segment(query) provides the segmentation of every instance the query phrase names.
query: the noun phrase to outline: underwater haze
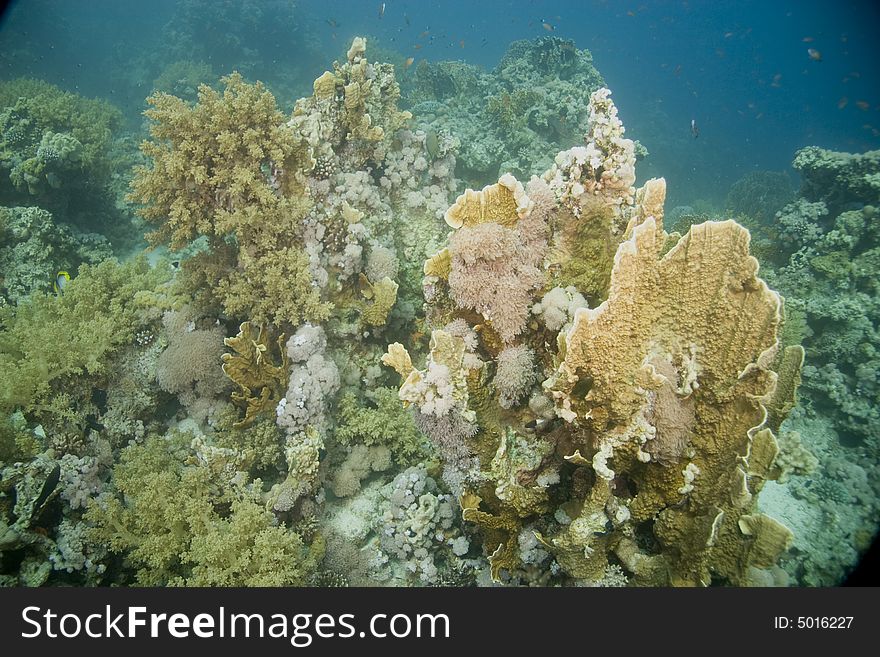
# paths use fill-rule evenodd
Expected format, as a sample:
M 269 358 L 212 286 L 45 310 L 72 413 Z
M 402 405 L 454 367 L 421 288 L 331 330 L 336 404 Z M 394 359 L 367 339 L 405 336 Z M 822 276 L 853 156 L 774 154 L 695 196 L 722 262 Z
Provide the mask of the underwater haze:
M 876 38 L 880 9 L 874 2 L 494 0 L 158 0 L 154 2 L 20 0 L 7 5 L 0 24 L 0 583 L 7 586 L 836 586 L 845 582 L 874 542 L 880 520 L 880 58 Z

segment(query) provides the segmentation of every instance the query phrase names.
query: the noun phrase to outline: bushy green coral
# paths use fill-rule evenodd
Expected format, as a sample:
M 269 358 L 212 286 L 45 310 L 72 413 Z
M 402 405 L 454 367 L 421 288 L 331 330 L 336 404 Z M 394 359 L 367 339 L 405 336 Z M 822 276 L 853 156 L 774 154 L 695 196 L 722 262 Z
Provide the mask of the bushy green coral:
M 368 446 L 383 445 L 389 448 L 395 461 L 402 466 L 412 465 L 423 459 L 428 452 L 428 445 L 424 436 L 417 428 L 413 420 L 411 412 L 401 406 L 396 389 L 382 387 L 366 392 L 363 401 L 353 392 L 347 392 L 340 399 L 337 410 L 337 426 L 334 432 L 335 439 L 345 445 L 363 444 Z
M 297 151 L 296 136 L 286 125 L 272 95 L 259 83 L 250 86 L 237 72 L 222 79 L 225 88 L 222 93 L 203 84 L 199 89 L 199 102 L 191 106 L 182 99 L 163 93 L 152 94 L 147 101 L 151 106 L 145 115 L 152 120 L 150 130 L 153 140 L 143 142 L 141 149 L 150 160 L 150 167 L 137 167 L 132 184 L 132 200 L 144 204 L 139 213 L 148 221 L 159 226 L 149 237 L 153 243 L 168 242 L 173 249 L 180 249 L 200 235 L 219 236 L 234 234 L 237 230 L 262 218 L 257 210 L 274 209 L 278 201 L 265 167 L 271 166 L 280 170 L 293 166 Z
M 291 245 L 267 250 L 255 257 L 246 252 L 241 252 L 239 259 L 241 267 L 230 272 L 227 278 L 220 281 L 217 291 L 223 301 L 224 310 L 232 316 L 249 318 L 256 323 L 277 325 L 286 324 L 295 326 L 305 321 L 324 321 L 329 315 L 332 305 L 322 301 L 319 290 L 312 285 L 308 267 L 309 259 L 303 250 Z
M 135 578 L 138 585 L 217 586 L 287 586 L 304 584 L 314 568 L 318 554 L 312 554 L 297 533 L 275 524 L 272 514 L 264 509 L 255 495 L 260 491 L 217 489 L 209 468 L 182 465 L 188 453 L 189 435 L 173 434 L 168 438 L 152 436 L 142 445 L 134 444 L 126 448 L 113 472 L 113 483 L 121 497 L 106 498 L 91 504 L 85 520 L 93 524 L 92 539 L 106 543 L 112 551 L 125 554 L 126 560 L 135 570 Z
M 27 414 L 45 421 L 64 418 L 80 424 L 93 409 L 90 402 L 92 386 L 101 386 L 101 378 L 108 370 L 109 360 L 119 348 L 133 341 L 138 327 L 157 318 L 162 302 L 171 303 L 171 297 L 164 294 L 163 286 L 170 280 L 170 269 L 151 268 L 145 257 L 121 265 L 110 259 L 94 266 L 83 265 L 67 286 L 62 296 L 34 295 L 17 306 L 0 308 L 0 411 L 9 412 L 19 407 Z
M 263 417 L 244 428 L 236 427 L 239 417 L 233 406 L 228 406 L 221 414 L 214 427 L 217 433 L 214 438 L 215 445 L 223 449 L 231 449 L 242 455 L 242 461 L 256 472 L 270 469 L 282 463 L 283 455 L 281 447 L 282 438 L 274 417 Z
M 214 296 L 229 314 L 263 323 L 295 323 L 326 318 L 328 308 L 310 282 L 307 257 L 296 237 L 297 226 L 309 207 L 302 194 L 298 175 L 313 164 L 306 145 L 286 123 L 272 96 L 260 83 L 249 85 L 236 73 L 222 79 L 225 88 L 222 93 L 202 84 L 197 104 L 191 106 L 181 99 L 161 92 L 149 97 L 152 140 L 141 144 L 151 166 L 136 168 L 130 199 L 143 205 L 138 212 L 158 228 L 147 236 L 153 244 L 168 243 L 172 249 L 180 249 L 205 235 L 211 248 L 195 256 L 190 270 L 209 266 L 217 275 L 213 280 Z

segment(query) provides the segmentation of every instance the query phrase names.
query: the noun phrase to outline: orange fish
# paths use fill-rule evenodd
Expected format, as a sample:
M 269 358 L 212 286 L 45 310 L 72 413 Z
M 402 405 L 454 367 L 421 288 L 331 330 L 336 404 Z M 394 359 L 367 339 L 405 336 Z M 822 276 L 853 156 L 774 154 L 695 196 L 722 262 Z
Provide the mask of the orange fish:
M 869 103 L 863 100 L 860 100 L 855 103 L 858 108 L 863 111 L 867 111 L 870 107 Z
M 807 51 L 809 58 L 814 61 L 821 61 L 822 57 L 821 52 L 810 47 Z
M 404 65 L 404 70 L 407 70 L 414 62 L 414 57 L 410 57 L 405 60 Z
M 465 47 L 465 42 L 462 38 L 462 40 L 460 40 L 459 44 L 462 49 Z
M 545 22 L 541 24 L 546 31 L 550 32 L 554 31 L 555 27 L 550 24 Z
M 848 98 L 845 96 L 840 98 L 837 104 L 837 108 L 842 110 L 843 109 L 847 106 L 848 102 Z
M 421 33 L 420 34 L 418 38 L 424 38 L 429 35 L 429 31 L 427 30 L 426 30 Z
M 415 44 L 412 49 L 419 50 L 423 47 L 422 44 Z

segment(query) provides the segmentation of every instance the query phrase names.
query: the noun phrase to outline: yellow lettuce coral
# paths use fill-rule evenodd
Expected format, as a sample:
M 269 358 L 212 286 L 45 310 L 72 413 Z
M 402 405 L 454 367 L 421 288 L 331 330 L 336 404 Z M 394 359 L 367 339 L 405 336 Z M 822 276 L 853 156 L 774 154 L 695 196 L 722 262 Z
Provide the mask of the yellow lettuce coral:
M 736 522 L 752 510 L 769 465 L 751 467 L 759 477 L 748 478 L 748 454 L 759 460 L 768 451 L 758 448 L 756 433 L 767 417 L 761 399 L 775 390 L 776 376 L 769 368 L 777 348 L 776 332 L 780 322 L 780 298 L 756 277 L 757 261 L 748 254 L 749 232 L 732 221 L 697 225 L 662 258 L 663 241 L 651 216 L 633 230 L 632 238 L 618 248 L 608 299 L 595 309 L 579 309 L 564 344 L 564 355 L 554 377 L 544 384 L 556 398 L 560 416 L 586 429 L 580 451 L 591 456 L 592 469 L 598 476 L 589 504 L 584 504 L 580 518 L 597 513 L 608 517 L 614 479 L 638 475 L 638 490 L 623 514 L 634 521 L 655 520 L 655 535 L 663 546 L 668 580 L 653 583 L 708 584 L 713 574 L 737 583 L 745 581 L 752 541 Z M 575 536 L 571 528 L 550 543 L 564 549 L 556 556 L 574 572 L 583 567 L 583 550 L 596 551 L 592 536 Z M 753 530 L 756 534 L 770 526 L 765 523 Z M 767 562 L 766 546 L 759 565 Z M 768 545 L 782 545 L 785 541 L 773 540 Z
M 369 326 L 383 326 L 387 321 L 388 315 L 395 303 L 397 298 L 398 284 L 387 276 L 375 283 L 371 283 L 365 276 L 361 275 L 362 295 L 371 302 L 365 305 L 361 318 L 364 323 Z
M 238 387 L 239 391 L 232 394 L 233 401 L 245 406 L 245 418 L 233 426 L 238 428 L 250 425 L 262 412 L 272 412 L 286 392 L 288 372 L 288 358 L 284 343 L 285 338 L 283 334 L 278 337 L 277 344 L 280 355 L 280 363 L 276 365 L 271 354 L 267 328 L 263 325 L 258 331 L 248 322 L 243 322 L 237 336 L 224 339 L 224 343 L 236 353 L 222 354 L 222 370 Z

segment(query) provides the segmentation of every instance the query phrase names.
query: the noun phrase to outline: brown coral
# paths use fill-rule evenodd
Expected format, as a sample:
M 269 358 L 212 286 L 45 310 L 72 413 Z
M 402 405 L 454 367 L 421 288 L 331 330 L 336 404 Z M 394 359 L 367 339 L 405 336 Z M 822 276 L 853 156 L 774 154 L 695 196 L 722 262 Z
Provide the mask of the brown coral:
M 248 426 L 262 413 L 274 410 L 286 393 L 288 373 L 288 359 L 284 344 L 285 338 L 283 334 L 278 337 L 277 344 L 280 355 L 280 364 L 275 364 L 270 353 L 270 344 L 267 330 L 264 325 L 258 331 L 248 322 L 243 322 L 237 336 L 224 339 L 224 343 L 236 352 L 223 354 L 222 359 L 222 370 L 237 386 L 239 391 L 232 394 L 232 401 L 244 406 L 246 411 L 245 418 L 234 425 L 235 429 Z

